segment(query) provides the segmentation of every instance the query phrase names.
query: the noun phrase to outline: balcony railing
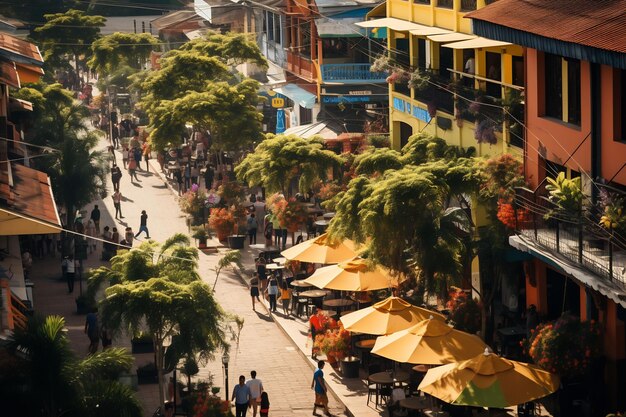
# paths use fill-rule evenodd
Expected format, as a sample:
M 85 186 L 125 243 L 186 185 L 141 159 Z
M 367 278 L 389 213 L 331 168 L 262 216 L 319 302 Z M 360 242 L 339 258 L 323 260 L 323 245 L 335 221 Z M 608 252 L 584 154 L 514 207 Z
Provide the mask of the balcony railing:
M 383 72 L 370 72 L 371 64 L 367 63 L 359 63 L 361 64 L 350 63 L 346 64 L 325 64 L 321 65 L 322 81 L 327 82 L 353 83 L 356 84 L 366 82 L 384 83 L 387 77 L 387 74 Z
M 440 8 L 453 9 L 453 0 L 436 0 L 436 6 Z
M 288 71 L 307 79 L 313 81 L 317 76 L 314 63 L 308 58 L 302 56 L 291 51 L 287 51 L 287 67 Z
M 626 243 L 622 237 L 603 228 L 598 222 L 600 213 L 591 208 L 587 208 L 579 218 L 565 214 L 557 214 L 547 219 L 544 215 L 557 207 L 547 199 L 545 190 L 534 192 L 526 188 L 517 188 L 515 200 L 517 216 L 516 230 L 518 234 L 534 242 L 547 251 L 557 254 L 566 259 L 593 273 L 602 279 L 618 283 L 626 288 Z

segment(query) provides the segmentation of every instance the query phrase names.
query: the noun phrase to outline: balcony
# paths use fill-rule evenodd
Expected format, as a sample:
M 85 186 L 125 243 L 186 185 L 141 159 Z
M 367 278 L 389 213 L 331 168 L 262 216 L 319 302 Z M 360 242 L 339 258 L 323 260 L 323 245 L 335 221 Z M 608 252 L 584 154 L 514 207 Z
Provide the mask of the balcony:
M 312 82 L 316 79 L 317 75 L 316 73 L 315 66 L 312 60 L 308 58 L 288 50 L 287 55 L 287 70 L 292 73 L 305 79 Z
M 544 215 L 556 207 L 551 201 L 547 199 L 545 191 L 534 192 L 526 188 L 517 188 L 515 199 L 517 215 L 516 234 L 539 249 L 540 252 L 549 253 L 556 259 L 563 259 L 581 269 L 589 272 L 598 277 L 608 285 L 616 285 L 626 291 L 626 242 L 623 237 L 606 229 L 599 225 L 600 214 L 596 208 L 586 208 L 580 219 L 576 219 L 571 216 L 557 215 L 547 220 Z M 522 209 L 526 215 L 519 215 Z
M 367 63 L 356 64 L 354 63 L 348 63 L 346 64 L 325 64 L 321 65 L 321 69 L 322 81 L 325 83 L 340 83 L 349 84 L 372 83 L 385 83 L 387 76 L 387 74 L 383 72 L 371 72 L 370 70 L 371 64 Z

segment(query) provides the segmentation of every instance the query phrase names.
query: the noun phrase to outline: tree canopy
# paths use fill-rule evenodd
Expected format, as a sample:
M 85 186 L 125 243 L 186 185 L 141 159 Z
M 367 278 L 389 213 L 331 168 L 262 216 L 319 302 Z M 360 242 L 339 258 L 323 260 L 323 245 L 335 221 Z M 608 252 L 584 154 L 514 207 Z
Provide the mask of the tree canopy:
M 17 328 L 8 340 L 8 344 L 0 353 L 0 397 L 4 403 L 4 411 L 9 415 L 36 415 L 48 417 L 73 416 L 97 417 L 111 415 L 126 417 L 138 417 L 142 415 L 142 408 L 132 390 L 118 381 L 120 374 L 129 372 L 134 359 L 123 349 L 113 348 L 88 356 L 82 360 L 75 357 L 70 348 L 64 318 L 57 316 L 41 317 L 36 315 L 29 318 L 25 329 Z
M 91 46 L 92 55 L 88 62 L 89 67 L 96 71 L 102 77 L 107 76 L 114 72 L 121 66 L 127 66 L 139 71 L 149 58 L 151 52 L 155 49 L 158 44 L 157 39 L 152 35 L 148 33 L 125 33 L 117 32 L 95 40 Z
M 268 134 L 266 138 L 255 148 L 254 152 L 249 153 L 235 169 L 238 178 L 252 186 L 261 185 L 270 193 L 281 192 L 287 196 L 290 192 L 290 182 L 297 177 L 299 190 L 304 193 L 308 192 L 315 181 L 326 178 L 328 170 L 334 167 L 339 167 L 343 161 L 341 157 L 330 151 L 323 149 L 323 143 L 321 139 L 305 139 L 292 135 L 276 135 Z

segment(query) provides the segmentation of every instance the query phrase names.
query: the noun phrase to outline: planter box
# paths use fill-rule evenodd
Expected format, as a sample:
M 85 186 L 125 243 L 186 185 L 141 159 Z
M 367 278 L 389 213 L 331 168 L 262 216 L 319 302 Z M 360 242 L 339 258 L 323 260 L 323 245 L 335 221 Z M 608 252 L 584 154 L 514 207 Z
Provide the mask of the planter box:
M 228 244 L 229 248 L 234 249 L 243 249 L 245 241 L 246 235 L 230 235 L 232 236 L 228 236 Z
M 341 365 L 341 372 L 344 378 L 359 378 L 359 369 L 360 361 L 358 357 L 350 356 L 344 358 L 340 361 Z
M 131 342 L 132 348 L 131 352 L 134 354 L 143 353 L 152 353 L 154 352 L 154 348 L 152 340 L 146 341 L 148 340 L 144 340 L 132 339 Z

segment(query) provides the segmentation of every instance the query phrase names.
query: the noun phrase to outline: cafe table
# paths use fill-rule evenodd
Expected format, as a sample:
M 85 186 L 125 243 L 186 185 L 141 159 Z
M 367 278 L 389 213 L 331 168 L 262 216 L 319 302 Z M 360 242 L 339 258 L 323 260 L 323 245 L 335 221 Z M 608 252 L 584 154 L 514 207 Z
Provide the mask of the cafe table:
M 398 384 L 409 381 L 409 373 L 402 371 L 389 372 L 385 371 L 386 372 L 380 372 L 369 375 L 368 380 L 368 384 L 376 384 L 376 396 L 375 398 L 377 407 L 379 404 L 379 395 L 381 388 L 387 386 L 391 388 L 393 385 Z
M 349 307 L 353 305 L 354 305 L 354 301 L 346 299 L 332 299 L 330 300 L 325 300 L 323 303 L 324 307 L 335 309 L 340 312 L 341 311 L 345 308 Z
M 267 270 L 278 270 L 285 269 L 285 265 L 281 265 L 273 263 L 269 264 L 267 264 L 266 267 Z
M 303 280 L 293 280 L 290 285 L 293 287 L 300 288 L 298 289 L 309 288 L 313 286 Z
M 410 397 L 400 400 L 400 406 L 406 409 L 410 410 L 414 410 L 418 411 L 430 408 L 429 400 L 423 396 L 418 397 Z
M 313 304 L 317 307 L 320 308 L 322 307 L 321 299 L 327 295 L 326 291 L 316 289 L 312 290 L 309 290 L 298 293 L 298 297 L 302 297 L 311 299 Z

